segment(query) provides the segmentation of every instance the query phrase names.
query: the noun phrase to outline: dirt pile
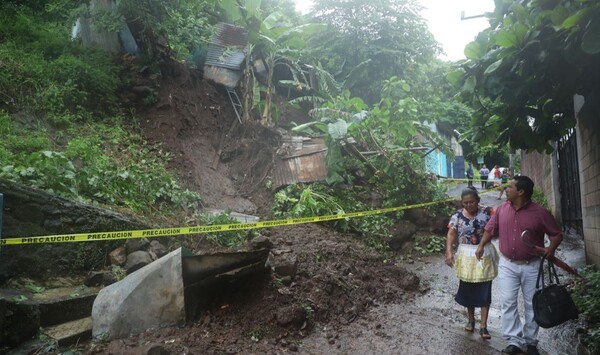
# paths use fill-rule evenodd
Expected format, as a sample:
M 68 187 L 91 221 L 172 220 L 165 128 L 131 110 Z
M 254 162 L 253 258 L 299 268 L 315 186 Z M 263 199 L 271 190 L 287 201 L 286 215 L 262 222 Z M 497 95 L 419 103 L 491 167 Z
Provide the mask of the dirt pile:
M 198 312 L 196 320 L 191 320 L 185 326 L 150 330 L 140 335 L 107 343 L 90 343 L 86 350 L 92 353 L 129 353 L 133 351 L 146 351 L 149 346 L 158 345 L 167 353 L 202 353 L 211 354 L 234 353 L 280 353 L 302 349 L 302 339 L 310 334 L 317 327 L 326 328 L 333 344 L 338 333 L 345 326 L 356 321 L 371 307 L 386 303 L 401 303 L 412 299 L 421 288 L 419 279 L 411 272 L 390 264 L 381 256 L 372 252 L 360 243 L 353 235 L 337 233 L 321 225 L 309 224 L 272 229 L 264 232 L 273 241 L 272 257 L 274 265 L 282 257 L 296 261 L 296 272 L 293 278 L 283 278 L 274 273 L 219 287 L 208 292 L 203 309 Z

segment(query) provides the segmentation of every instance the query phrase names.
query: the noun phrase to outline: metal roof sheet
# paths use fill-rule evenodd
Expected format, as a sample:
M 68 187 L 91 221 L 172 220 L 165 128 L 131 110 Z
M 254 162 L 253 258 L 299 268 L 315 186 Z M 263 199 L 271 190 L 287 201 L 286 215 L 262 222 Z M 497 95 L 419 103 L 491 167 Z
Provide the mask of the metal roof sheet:
M 302 147 L 293 151 L 288 155 L 280 159 L 275 166 L 273 176 L 273 187 L 276 188 L 286 185 L 297 183 L 302 183 L 318 181 L 324 181 L 327 177 L 327 169 L 326 160 L 327 148 L 322 138 L 315 138 L 302 143 Z
M 238 70 L 243 62 L 246 55 L 248 33 L 244 28 L 224 23 L 219 23 L 216 28 L 216 31 L 209 45 L 205 65 L 221 67 L 236 70 Z

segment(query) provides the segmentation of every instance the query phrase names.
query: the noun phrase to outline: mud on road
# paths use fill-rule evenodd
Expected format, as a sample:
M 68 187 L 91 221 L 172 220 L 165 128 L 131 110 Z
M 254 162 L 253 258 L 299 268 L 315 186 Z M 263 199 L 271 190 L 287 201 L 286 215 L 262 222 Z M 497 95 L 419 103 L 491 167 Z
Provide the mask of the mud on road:
M 271 258 L 273 264 L 285 264 L 294 269 L 290 277 L 281 277 L 274 273 L 226 285 L 211 291 L 203 302 L 204 306 L 195 319 L 182 326 L 152 330 L 130 338 L 107 343 L 95 342 L 88 344 L 86 352 L 101 354 L 109 353 L 116 354 L 143 350 L 146 345 L 158 344 L 169 353 L 211 354 L 234 353 L 246 354 L 261 353 L 310 352 L 303 342 L 315 335 L 315 330 L 327 329 L 327 343 L 335 346 L 336 339 L 347 338 L 345 329 L 348 325 L 362 321 L 369 310 L 385 304 L 409 302 L 422 291 L 418 277 L 413 273 L 393 263 L 364 246 L 354 235 L 338 233 L 322 225 L 308 224 L 269 230 L 265 232 L 273 243 Z

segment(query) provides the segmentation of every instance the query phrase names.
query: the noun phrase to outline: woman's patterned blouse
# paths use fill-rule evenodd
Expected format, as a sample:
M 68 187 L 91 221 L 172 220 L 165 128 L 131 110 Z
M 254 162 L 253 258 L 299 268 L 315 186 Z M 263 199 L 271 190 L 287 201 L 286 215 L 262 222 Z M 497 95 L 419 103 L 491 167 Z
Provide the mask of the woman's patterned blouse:
M 452 215 L 448 227 L 457 231 L 458 241 L 459 244 L 470 244 L 475 245 L 479 244 L 483 235 L 485 226 L 495 211 L 492 207 L 479 206 L 477 215 L 473 218 L 466 217 L 463 213 L 463 209 Z

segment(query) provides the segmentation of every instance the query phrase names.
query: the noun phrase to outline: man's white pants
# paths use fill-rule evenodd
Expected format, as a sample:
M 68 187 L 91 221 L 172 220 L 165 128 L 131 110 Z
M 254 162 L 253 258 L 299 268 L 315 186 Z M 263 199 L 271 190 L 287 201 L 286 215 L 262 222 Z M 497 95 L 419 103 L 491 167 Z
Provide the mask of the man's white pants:
M 532 304 L 539 268 L 540 260 L 534 260 L 526 264 L 517 264 L 501 256 L 499 263 L 498 281 L 501 295 L 502 303 L 501 309 L 502 313 L 502 324 L 503 338 L 510 344 L 516 345 L 522 349 L 525 349 L 527 345 L 532 345 L 537 346 L 537 336 L 539 328 L 534 319 Z M 518 301 L 519 289 L 522 293 L 524 302 L 524 325 L 519 316 Z

